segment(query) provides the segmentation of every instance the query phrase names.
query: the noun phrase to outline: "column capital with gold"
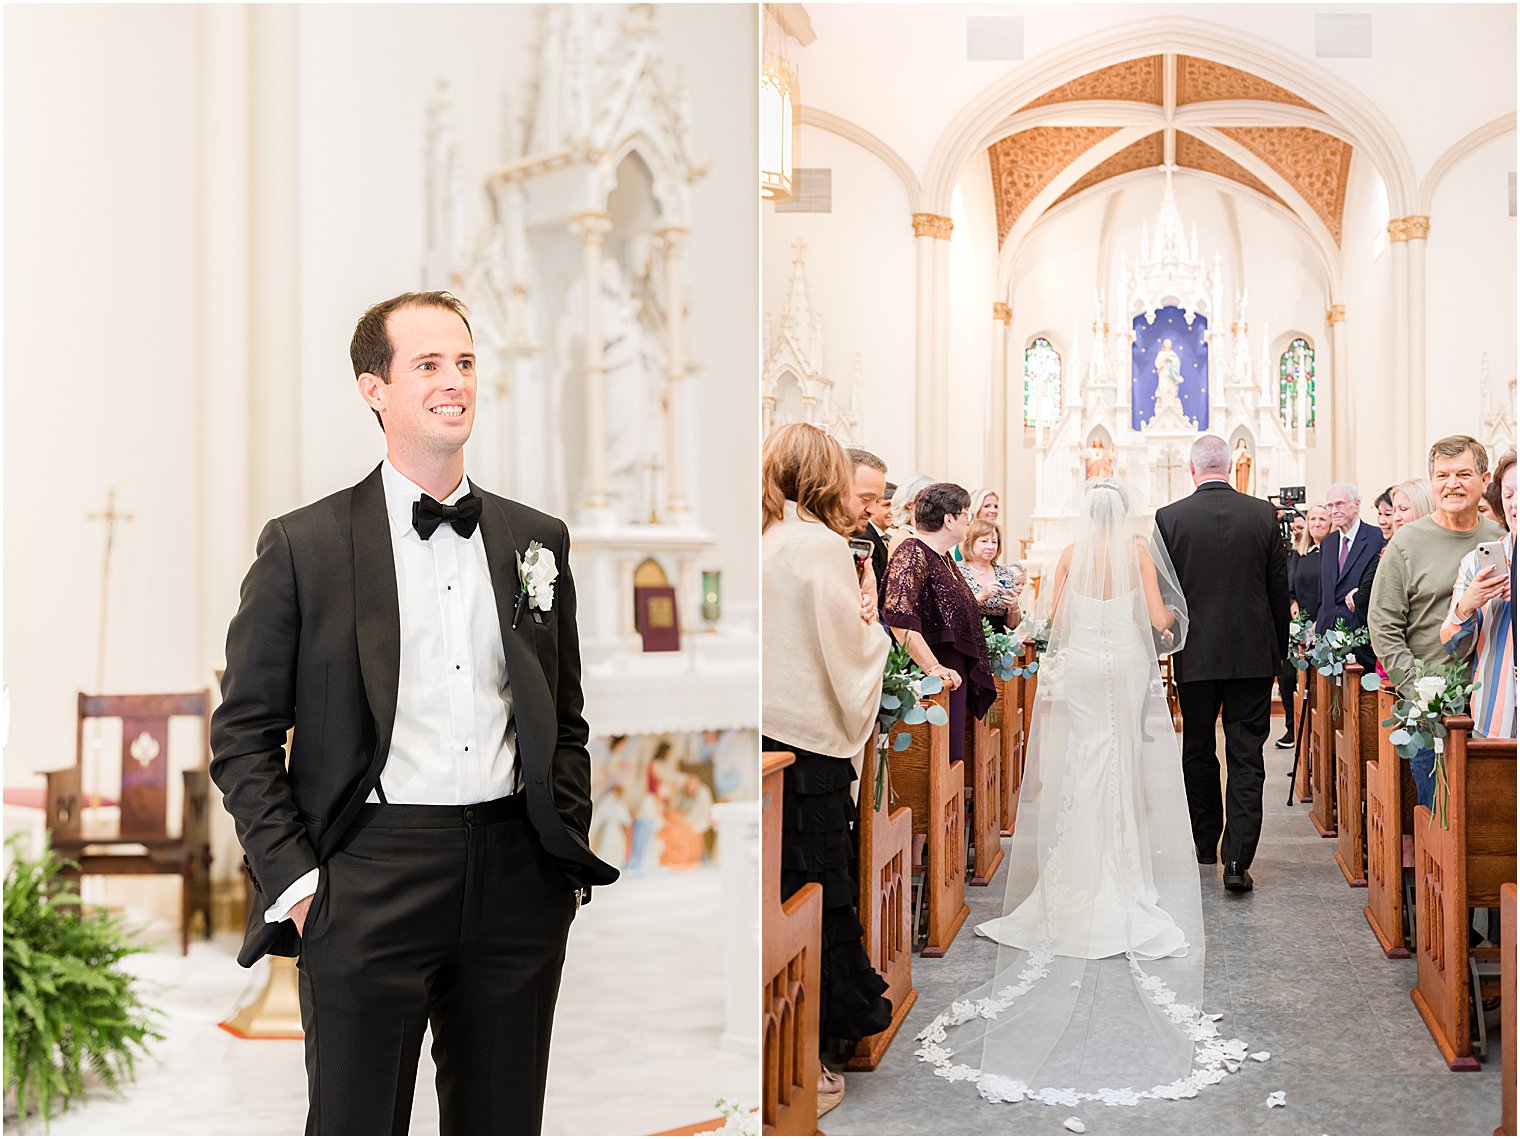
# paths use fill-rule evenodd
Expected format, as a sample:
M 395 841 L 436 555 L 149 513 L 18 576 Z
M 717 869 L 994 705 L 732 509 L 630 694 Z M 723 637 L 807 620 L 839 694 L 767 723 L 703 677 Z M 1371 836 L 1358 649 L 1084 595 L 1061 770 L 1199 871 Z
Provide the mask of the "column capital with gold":
M 1338 323 L 1345 321 L 1345 308 L 1344 304 L 1334 304 L 1327 310 L 1327 323 L 1332 326 Z
M 1011 324 L 1012 314 L 1011 306 L 1005 302 L 999 301 L 995 301 L 992 306 L 994 319 L 1001 322 L 1006 325 Z
M 916 237 L 927 236 L 946 241 L 950 241 L 953 228 L 953 221 L 950 217 L 929 213 L 913 213 L 912 218 L 913 229 Z
M 1430 229 L 1430 219 L 1428 215 L 1410 215 L 1400 218 L 1390 219 L 1387 228 L 1391 241 L 1398 242 L 1413 240 L 1427 240 Z

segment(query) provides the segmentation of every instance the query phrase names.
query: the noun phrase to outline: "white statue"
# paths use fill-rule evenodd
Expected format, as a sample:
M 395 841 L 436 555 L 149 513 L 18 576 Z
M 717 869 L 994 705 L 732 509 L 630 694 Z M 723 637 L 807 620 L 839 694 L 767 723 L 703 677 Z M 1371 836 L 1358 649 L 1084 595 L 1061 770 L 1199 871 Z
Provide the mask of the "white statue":
M 1157 385 L 1153 417 L 1172 407 L 1180 414 L 1182 410 L 1182 405 L 1178 394 L 1182 379 L 1180 368 L 1180 358 L 1172 349 L 1172 341 L 1168 338 L 1163 340 L 1162 348 L 1157 354 L 1155 365 L 1157 376 Z

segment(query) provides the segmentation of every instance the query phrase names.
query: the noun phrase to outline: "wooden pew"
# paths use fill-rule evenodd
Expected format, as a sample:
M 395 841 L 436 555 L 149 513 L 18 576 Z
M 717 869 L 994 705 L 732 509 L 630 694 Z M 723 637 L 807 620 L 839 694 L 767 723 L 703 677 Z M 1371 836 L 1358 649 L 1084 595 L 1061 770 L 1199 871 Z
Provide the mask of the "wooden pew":
M 1002 810 L 1000 730 L 991 723 L 991 712 L 979 721 L 967 711 L 965 754 L 970 760 L 971 826 L 969 836 L 974 852 L 974 859 L 967 855 L 971 866 L 970 885 L 980 887 L 988 886 L 1004 855 L 1000 839 Z
M 1021 695 L 1020 699 L 1024 737 L 1024 747 L 1027 752 L 1034 705 L 1038 683 L 1038 671 L 1032 675 L 1020 678 L 1017 682 L 1021 685 Z M 1023 662 L 1025 667 L 1039 660 L 1037 642 L 1027 639 L 1024 644 Z
M 893 1019 L 887 1030 L 859 1041 L 845 1066 L 850 1070 L 874 1070 L 896 1035 L 918 995 L 912 983 L 911 876 L 912 827 L 911 811 L 905 806 L 892 811 L 889 796 L 883 796 L 881 809 L 875 807 L 875 773 L 879 759 L 873 739 L 866 744 L 861 772 L 857 827 L 859 890 L 858 911 L 864 931 L 863 944 L 872 965 L 889 984 L 885 996 L 893 1003 Z
M 1495 1135 L 1515 1135 L 1517 1124 L 1516 1108 L 1517 1086 L 1517 1022 L 1516 883 L 1510 882 L 1501 886 L 1501 1024 L 1502 1044 L 1501 1123 Z
M 1364 669 L 1358 664 L 1348 663 L 1342 678 L 1341 716 L 1334 735 L 1334 748 L 1336 759 L 1337 844 L 1335 859 L 1350 886 L 1364 889 L 1367 885 L 1365 844 L 1366 764 L 1376 756 L 1379 721 L 1377 691 L 1365 691 L 1361 685 Z
M 1024 736 L 1023 715 L 1020 699 L 1022 692 L 1018 677 L 997 683 L 998 698 L 990 714 L 999 731 L 1001 809 L 1000 814 L 1000 835 L 1006 837 L 1012 834 L 1016 820 L 1019 791 L 1021 785 L 1024 754 Z M 1018 663 L 1022 668 L 1022 652 Z
M 1335 681 L 1315 670 L 1305 674 L 1311 677 L 1314 688 L 1313 706 L 1315 711 L 1309 730 L 1310 780 L 1312 803 L 1309 818 L 1324 839 L 1338 836 L 1334 792 L 1336 787 L 1335 732 L 1339 725 Z
M 1388 737 L 1392 729 L 1379 727 L 1376 758 L 1366 764 L 1366 812 L 1368 901 L 1363 913 L 1388 958 L 1407 958 L 1403 904 L 1403 869 L 1413 866 L 1413 811 L 1416 795 L 1412 778 Z M 1397 693 L 1386 682 L 1378 691 L 1378 723 L 1390 718 Z M 1406 859 L 1406 835 L 1409 839 Z
M 1310 668 L 1298 672 L 1297 686 L 1294 694 L 1295 704 L 1295 736 L 1302 741 L 1296 764 L 1296 771 L 1292 792 L 1300 802 L 1311 802 L 1313 798 L 1310 771 L 1313 748 L 1314 724 L 1314 689 L 1309 678 L 1315 674 Z
M 762 1130 L 764 1134 L 809 1135 L 817 1134 L 820 1014 L 822 886 L 810 882 L 789 899 L 781 899 L 781 808 L 784 768 L 795 761 L 791 753 L 766 752 L 762 764 L 763 963 L 762 998 L 763 1052 Z
M 965 864 L 964 797 L 966 766 L 963 761 L 949 763 L 949 727 L 922 724 L 907 728 L 913 739 L 907 750 L 888 752 L 888 780 L 894 802 L 910 808 L 914 834 L 925 834 L 923 864 L 912 867 L 915 873 L 922 872 L 922 887 L 927 918 L 927 935 L 920 954 L 927 958 L 942 957 L 970 913 L 965 900 L 966 868 Z M 948 710 L 948 692 L 942 691 L 927 700 Z
M 1476 1071 L 1481 1066 L 1471 1047 L 1473 993 L 1468 936 L 1470 907 L 1499 905 L 1501 885 L 1516 878 L 1516 740 L 1471 737 L 1473 722 L 1468 716 L 1447 717 L 1446 766 L 1449 786 L 1448 827 L 1442 828 L 1430 808 L 1416 806 L 1414 825 L 1416 904 L 1414 921 L 1417 982 L 1411 996 L 1448 1065 L 1454 1071 Z M 1505 1039 L 1505 1050 L 1514 1050 L 1513 1038 Z M 1504 950 L 1513 956 L 1513 943 Z

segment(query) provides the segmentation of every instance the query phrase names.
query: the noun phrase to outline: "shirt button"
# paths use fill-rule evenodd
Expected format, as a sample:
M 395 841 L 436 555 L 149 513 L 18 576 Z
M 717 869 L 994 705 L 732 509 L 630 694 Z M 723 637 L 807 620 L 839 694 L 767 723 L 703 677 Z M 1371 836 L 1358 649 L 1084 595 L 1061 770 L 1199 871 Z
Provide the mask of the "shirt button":
M 464 751 L 467 752 L 470 750 L 469 745 L 465 745 L 464 747 Z
M 457 664 L 455 666 L 456 670 L 460 670 L 461 666 Z

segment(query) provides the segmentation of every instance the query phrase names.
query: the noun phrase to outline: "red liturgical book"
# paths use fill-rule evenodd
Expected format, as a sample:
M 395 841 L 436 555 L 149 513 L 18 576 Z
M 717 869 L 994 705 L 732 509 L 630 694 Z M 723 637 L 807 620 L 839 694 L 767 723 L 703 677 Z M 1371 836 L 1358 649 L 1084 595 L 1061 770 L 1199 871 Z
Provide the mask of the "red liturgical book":
M 671 586 L 635 587 L 636 627 L 643 637 L 643 652 L 679 651 L 680 645 L 675 589 Z

